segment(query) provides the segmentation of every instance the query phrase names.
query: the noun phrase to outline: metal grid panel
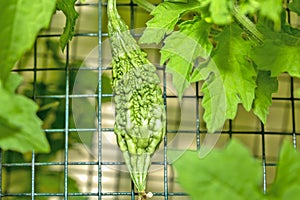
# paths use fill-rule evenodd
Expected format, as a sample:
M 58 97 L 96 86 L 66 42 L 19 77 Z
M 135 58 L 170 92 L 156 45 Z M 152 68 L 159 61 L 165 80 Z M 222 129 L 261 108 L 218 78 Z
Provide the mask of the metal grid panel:
M 103 141 L 105 135 L 113 135 L 113 126 L 106 122 L 109 112 L 105 111 L 106 101 L 113 95 L 104 90 L 103 83 L 103 73 L 110 72 L 111 68 L 103 64 L 103 49 L 104 41 L 107 36 L 105 20 L 105 2 L 77 3 L 77 10 L 81 13 L 80 17 L 86 15 L 92 17 L 98 16 L 97 26 L 90 27 L 79 19 L 76 35 L 63 54 L 54 52 L 51 40 L 58 40 L 60 30 L 54 27 L 39 36 L 32 51 L 20 62 L 15 70 L 21 73 L 25 78 L 25 83 L 20 90 L 42 105 L 51 105 L 44 117 L 43 112 L 39 113 L 50 125 L 45 127 L 45 131 L 52 144 L 52 149 L 54 153 L 50 156 L 33 154 L 24 156 L 11 152 L 1 152 L 1 184 L 0 189 L 1 199 L 121 199 L 134 199 L 135 190 L 129 175 L 123 171 L 125 165 L 120 157 L 115 157 L 111 160 L 107 159 L 112 154 L 106 155 L 110 150 Z M 252 150 L 253 155 L 262 160 L 264 173 L 263 180 L 263 190 L 266 191 L 268 185 L 274 177 L 274 171 L 276 164 L 277 152 L 284 137 L 289 137 L 297 149 L 297 142 L 300 132 L 300 127 L 295 123 L 299 120 L 300 98 L 295 96 L 294 88 L 300 85 L 299 81 L 284 75 L 280 79 L 280 90 L 274 97 L 274 102 L 271 108 L 267 127 L 261 124 L 253 115 L 240 110 L 236 120 L 227 122 L 217 145 L 222 146 L 229 138 L 238 137 Z M 152 166 L 160 169 L 152 171 L 149 175 L 148 190 L 153 192 L 155 199 L 189 199 L 176 182 L 176 177 L 172 169 L 167 162 L 166 151 L 168 145 L 176 133 L 194 138 L 189 148 L 199 149 L 206 132 L 201 116 L 203 112 L 201 105 L 202 95 L 200 91 L 201 86 L 198 82 L 192 88 L 194 92 L 186 94 L 183 99 L 189 103 L 189 109 L 196 110 L 190 118 L 195 118 L 195 123 L 190 123 L 191 126 L 178 128 L 178 111 L 182 115 L 176 96 L 172 91 L 170 83 L 170 78 L 165 72 L 164 67 L 159 67 L 158 72 L 162 79 L 165 103 L 168 112 L 167 135 L 161 148 L 162 156 L 152 162 Z M 74 125 L 72 101 L 75 99 L 96 100 L 96 126 L 80 127 Z M 75 75 L 81 71 L 93 71 L 97 79 L 97 86 L 94 93 L 73 93 Z M 142 11 L 137 8 L 133 3 L 124 1 L 118 5 L 122 14 L 130 12 L 130 15 L 124 15 L 132 30 L 137 27 L 137 16 L 142 15 Z M 89 56 L 81 51 L 84 43 L 91 43 L 97 46 L 96 50 L 95 65 L 78 68 L 78 58 L 81 62 L 84 57 Z M 77 134 L 82 135 L 93 135 L 94 139 L 93 148 L 95 152 L 91 153 L 85 149 L 84 145 L 79 145 L 80 139 Z M 47 179 L 47 183 L 42 182 Z

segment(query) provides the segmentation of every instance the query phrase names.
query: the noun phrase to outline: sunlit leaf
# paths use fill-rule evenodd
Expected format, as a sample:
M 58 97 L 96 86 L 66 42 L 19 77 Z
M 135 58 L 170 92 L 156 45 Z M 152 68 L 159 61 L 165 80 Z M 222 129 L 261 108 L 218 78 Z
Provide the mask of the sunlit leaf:
M 173 83 L 178 93 L 179 98 L 181 98 L 185 89 L 190 85 L 190 75 L 192 72 L 193 63 L 199 58 L 206 58 L 210 55 L 212 48 L 212 43 L 208 40 L 208 36 L 210 29 L 210 25 L 196 17 L 192 20 L 190 20 L 180 24 L 179 29 L 181 30 L 173 32 L 164 42 L 164 46 L 161 50 L 161 64 L 167 63 L 167 71 L 171 73 L 173 77 Z
M 270 72 L 266 71 L 259 71 L 256 82 L 257 83 L 257 87 L 255 91 L 255 98 L 253 106 L 253 111 L 259 118 L 263 123 L 266 123 L 267 116 L 269 112 L 268 108 L 272 103 L 272 94 L 278 90 L 278 83 L 277 78 L 271 77 L 270 76 Z
M 171 33 L 174 29 L 175 26 L 179 20 L 181 15 L 187 12 L 196 10 L 202 7 L 203 7 L 199 1 L 193 0 L 191 0 L 187 2 L 189 3 L 185 3 L 165 2 L 161 3 L 150 13 L 153 17 L 152 19 L 147 22 L 147 27 L 144 32 L 140 40 L 141 43 L 158 43 L 162 40 L 165 35 Z

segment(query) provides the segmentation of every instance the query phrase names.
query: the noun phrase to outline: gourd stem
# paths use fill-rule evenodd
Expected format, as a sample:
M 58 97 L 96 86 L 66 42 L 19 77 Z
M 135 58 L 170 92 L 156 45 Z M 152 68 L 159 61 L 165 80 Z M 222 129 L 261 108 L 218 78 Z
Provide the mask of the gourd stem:
M 116 12 L 114 11 L 118 10 L 116 8 L 116 0 L 108 0 L 107 5 L 107 13 L 109 18 L 110 18 L 115 15 Z
M 121 18 L 118 13 L 116 6 L 116 0 L 108 0 L 107 9 L 107 13 L 109 22 L 113 24 L 113 27 L 114 29 L 117 28 L 118 25 L 114 22 L 117 22 L 122 19 Z

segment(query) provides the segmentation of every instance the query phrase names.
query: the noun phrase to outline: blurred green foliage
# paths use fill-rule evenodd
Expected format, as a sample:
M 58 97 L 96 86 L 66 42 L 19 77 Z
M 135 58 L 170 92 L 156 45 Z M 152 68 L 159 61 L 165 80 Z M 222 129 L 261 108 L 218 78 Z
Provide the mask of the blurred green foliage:
M 12 151 L 3 151 L 3 163 L 19 163 L 21 166 L 14 167 L 4 166 L 2 175 L 3 193 L 31 193 L 31 182 L 32 170 L 28 163 L 30 163 L 32 158 L 31 153 L 23 154 Z M 64 129 L 65 125 L 66 115 L 65 98 L 36 98 L 39 108 L 37 115 L 43 122 L 43 129 L 59 130 Z M 35 193 L 60 193 L 64 192 L 64 165 L 46 166 L 35 166 Z M 31 97 L 35 94 L 39 96 L 50 96 L 60 94 L 65 94 L 66 90 L 66 78 L 65 73 L 50 74 L 55 81 L 50 82 L 45 79 L 32 80 L 21 92 L 26 96 Z M 56 161 L 58 156 L 63 154 L 65 150 L 65 133 L 60 131 L 45 134 L 51 147 L 51 152 L 47 154 L 35 154 L 35 162 L 41 162 L 50 163 Z M 52 55 L 47 57 L 49 65 L 44 67 L 51 68 L 63 69 L 67 66 L 64 60 L 60 55 L 61 50 L 58 42 L 53 40 L 46 40 L 44 44 L 47 55 Z M 84 60 L 75 60 L 68 63 L 69 75 L 69 91 L 72 92 L 77 73 Z M 82 142 L 77 132 L 68 133 L 68 150 L 76 149 L 77 144 Z M 78 182 L 73 178 L 68 176 L 68 192 L 80 192 Z M 103 92 L 107 93 L 111 93 L 110 80 L 109 76 L 103 75 Z M 68 117 L 69 128 L 76 128 L 72 112 L 71 108 Z M 23 65 L 31 60 L 25 57 L 21 61 Z M 104 98 L 103 102 L 110 101 L 110 98 Z M 81 200 L 86 199 L 86 197 L 75 197 Z M 38 197 L 38 199 L 47 199 L 50 197 Z M 18 197 L 12 197 L 9 199 L 21 199 Z

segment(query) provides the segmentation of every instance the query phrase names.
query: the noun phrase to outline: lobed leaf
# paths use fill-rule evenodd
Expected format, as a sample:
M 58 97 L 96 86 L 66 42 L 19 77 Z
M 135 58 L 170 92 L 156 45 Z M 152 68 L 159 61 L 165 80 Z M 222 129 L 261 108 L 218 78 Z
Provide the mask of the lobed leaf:
M 253 111 L 265 125 L 266 119 L 269 112 L 268 108 L 272 103 L 272 93 L 277 92 L 278 88 L 278 83 L 277 78 L 271 77 L 269 71 L 259 71 L 258 74 L 256 82 L 257 83 L 257 87 L 255 91 L 255 99 L 253 105 Z
M 251 41 L 245 40 L 241 37 L 242 30 L 235 24 L 234 24 L 226 28 L 225 28 L 223 32 L 215 38 L 218 43 L 216 50 L 213 53 L 212 60 L 209 66 L 211 72 L 217 75 L 216 78 L 221 79 L 223 84 L 216 84 L 212 85 L 213 81 L 207 84 L 211 86 L 209 90 L 222 90 L 221 86 L 224 87 L 226 102 L 226 119 L 232 119 L 235 117 L 237 110 L 238 103 L 242 103 L 246 110 L 248 111 L 251 109 L 255 94 L 256 83 L 255 82 L 256 76 L 256 72 L 251 62 L 247 58 L 248 52 L 251 48 Z M 215 107 L 218 106 L 217 101 L 212 98 L 218 98 L 220 97 L 212 95 L 210 99 L 206 100 L 212 102 L 207 104 L 203 104 L 205 111 L 210 113 L 212 112 L 211 107 Z M 210 121 L 205 122 L 210 125 L 211 121 Z M 216 70 L 214 66 L 218 67 Z M 219 99 L 223 102 L 225 100 Z
M 210 54 L 212 49 L 212 45 L 208 38 L 209 33 L 210 29 L 210 25 L 204 21 L 197 17 L 193 18 L 195 19 L 184 22 L 179 25 L 180 30 L 174 32 L 169 36 L 168 36 L 164 42 L 164 46 L 161 50 L 161 64 L 167 63 L 167 71 L 171 73 L 173 77 L 173 83 L 178 93 L 179 98 L 181 98 L 185 89 L 190 85 L 190 75 L 192 72 L 193 64 L 197 59 L 202 58 L 207 58 Z
M 286 72 L 295 77 L 300 77 L 300 46 L 299 47 L 300 42 L 300 38 L 287 34 L 283 32 L 275 33 L 269 38 L 264 41 L 263 45 L 255 47 L 251 53 L 251 57 L 258 67 L 259 70 L 271 71 L 271 76 L 274 77 L 279 75 L 282 73 Z
M 188 3 L 178 3 L 165 1 L 165 2 L 159 4 L 151 13 L 153 17 L 152 19 L 147 22 L 147 27 L 144 32 L 141 38 L 140 39 L 140 43 L 148 44 L 150 43 L 154 43 L 158 44 L 164 37 L 166 34 L 170 34 L 174 29 L 181 16 L 185 13 L 192 11 L 194 11 L 202 7 L 203 7 L 199 1 L 195 0 L 189 0 Z

